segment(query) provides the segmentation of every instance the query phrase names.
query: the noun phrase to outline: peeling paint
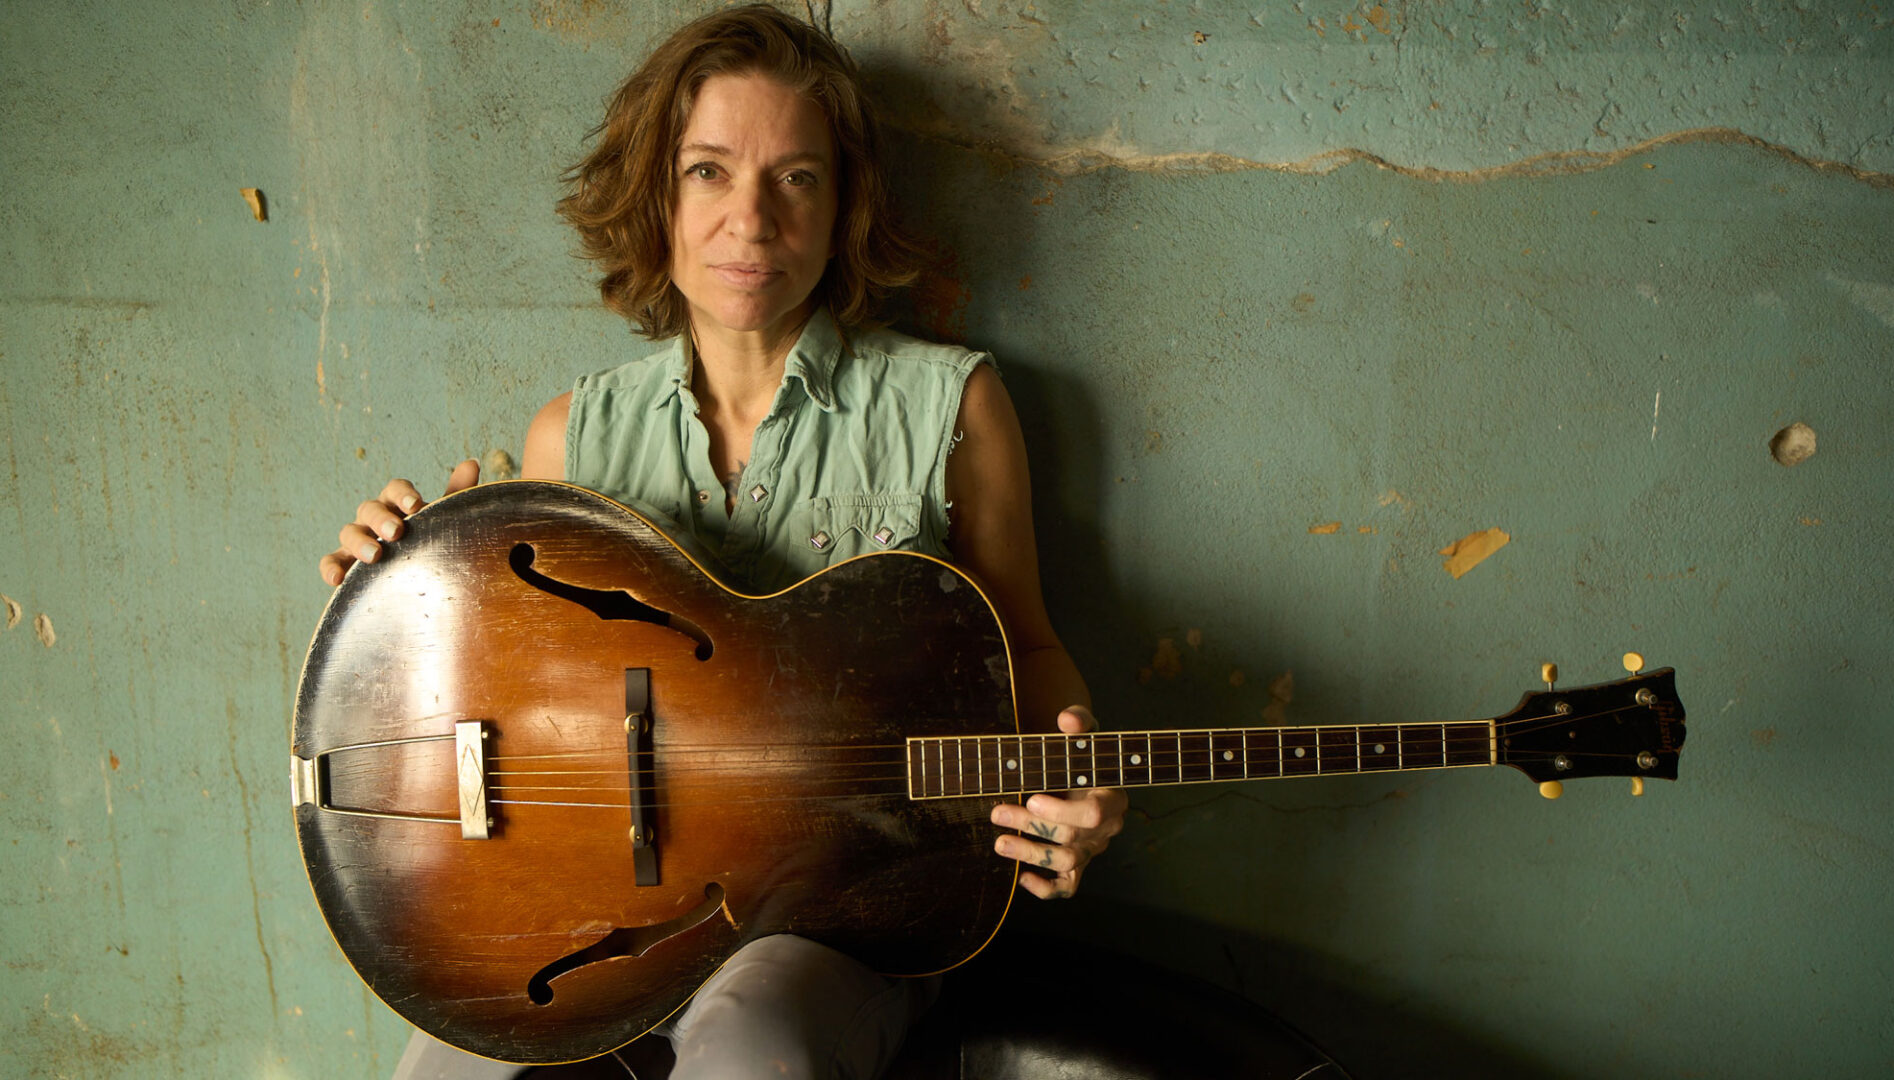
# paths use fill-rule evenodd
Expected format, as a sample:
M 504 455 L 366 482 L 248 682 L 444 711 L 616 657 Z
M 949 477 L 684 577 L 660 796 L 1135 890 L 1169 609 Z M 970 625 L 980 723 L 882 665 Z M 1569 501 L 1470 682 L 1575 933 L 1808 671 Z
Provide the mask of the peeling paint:
M 1510 542 L 1510 535 L 1498 528 L 1489 528 L 1466 536 L 1439 550 L 1439 554 L 1448 557 L 1442 567 L 1454 578 L 1458 579 Z
M 57 636 L 50 616 L 42 613 L 35 616 L 34 623 L 35 634 L 42 645 L 51 648 L 56 644 Z
M 19 624 L 23 617 L 23 607 L 11 597 L 0 593 L 0 602 L 4 602 L 5 614 L 5 629 L 12 630 Z
M 1310 526 L 1308 532 L 1313 535 L 1332 535 L 1338 533 L 1343 525 L 1340 521 L 1332 521 Z

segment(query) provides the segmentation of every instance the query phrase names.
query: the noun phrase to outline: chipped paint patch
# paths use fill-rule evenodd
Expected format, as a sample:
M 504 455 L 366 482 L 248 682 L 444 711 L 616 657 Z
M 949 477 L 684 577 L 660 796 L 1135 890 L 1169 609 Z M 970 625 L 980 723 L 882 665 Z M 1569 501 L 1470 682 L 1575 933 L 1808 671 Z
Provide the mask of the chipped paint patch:
M 1338 533 L 1343 525 L 1340 521 L 1331 521 L 1310 526 L 1308 532 L 1312 535 L 1332 535 Z
M 1817 450 L 1817 440 L 1815 431 L 1805 423 L 1796 422 L 1778 431 L 1770 440 L 1769 447 L 1772 456 L 1781 466 L 1792 467 L 1801 464 L 1814 456 Z
M 498 447 L 489 450 L 482 460 L 482 469 L 486 479 L 491 481 L 515 479 L 518 475 L 518 467 L 512 456 L 505 450 Z
M 48 615 L 42 613 L 35 616 L 34 623 L 35 633 L 41 644 L 49 648 L 55 645 L 57 638 L 52 621 Z
M 1439 554 L 1447 557 L 1443 567 L 1453 578 L 1458 579 L 1510 542 L 1511 536 L 1496 527 L 1469 534 L 1440 550 Z
M 0 593 L 0 602 L 4 602 L 5 612 L 5 629 L 12 630 L 19 624 L 23 617 L 23 609 L 21 605 L 10 597 Z

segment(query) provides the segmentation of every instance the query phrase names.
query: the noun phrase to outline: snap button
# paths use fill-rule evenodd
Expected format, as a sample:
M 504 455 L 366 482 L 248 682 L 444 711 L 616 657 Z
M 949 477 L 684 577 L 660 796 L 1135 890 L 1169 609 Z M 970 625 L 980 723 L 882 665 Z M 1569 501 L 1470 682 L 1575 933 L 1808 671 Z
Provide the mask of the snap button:
M 697 500 L 701 503 L 708 503 L 711 497 L 709 490 L 699 490 L 697 493 Z
M 825 549 L 830 542 L 831 538 L 825 531 L 820 531 L 809 538 L 809 542 L 814 549 L 819 551 Z
M 890 542 L 894 535 L 892 529 L 885 525 L 873 534 L 873 539 L 880 545 L 885 546 Z
M 758 484 L 750 490 L 749 494 L 753 502 L 760 502 L 768 493 L 765 486 Z

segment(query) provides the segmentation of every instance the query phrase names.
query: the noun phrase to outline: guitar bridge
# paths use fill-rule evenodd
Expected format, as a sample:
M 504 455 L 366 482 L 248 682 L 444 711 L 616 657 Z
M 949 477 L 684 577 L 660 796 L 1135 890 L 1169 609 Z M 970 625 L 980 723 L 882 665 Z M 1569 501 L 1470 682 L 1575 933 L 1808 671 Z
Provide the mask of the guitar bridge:
M 659 885 L 654 825 L 655 809 L 652 796 L 655 784 L 648 669 L 625 669 L 625 727 L 629 776 L 630 810 L 629 834 L 633 848 L 634 882 L 638 887 Z

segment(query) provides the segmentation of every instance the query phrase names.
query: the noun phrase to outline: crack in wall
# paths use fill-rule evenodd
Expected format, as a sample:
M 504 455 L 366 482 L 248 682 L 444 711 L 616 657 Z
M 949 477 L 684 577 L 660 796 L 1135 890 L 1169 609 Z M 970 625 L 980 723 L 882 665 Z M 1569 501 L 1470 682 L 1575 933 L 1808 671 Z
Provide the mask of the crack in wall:
M 1110 170 L 1147 173 L 1212 174 L 1251 171 L 1269 171 L 1306 175 L 1324 175 L 1360 161 L 1416 179 L 1438 182 L 1483 182 L 1499 179 L 1585 173 L 1605 169 L 1664 146 L 1691 143 L 1739 145 L 1765 151 L 1815 171 L 1836 173 L 1877 188 L 1894 189 L 1894 173 L 1864 169 L 1844 162 L 1812 157 L 1733 128 L 1712 127 L 1676 131 L 1609 152 L 1576 150 L 1548 152 L 1500 165 L 1464 170 L 1405 165 L 1366 150 L 1351 148 L 1330 150 L 1296 161 L 1266 162 L 1218 152 L 1179 152 L 1155 155 L 1125 154 L 1088 147 L 1041 155 L 1008 149 L 997 144 L 972 142 L 937 133 L 909 130 L 916 137 L 1028 168 L 1042 169 L 1061 176 L 1075 176 Z

